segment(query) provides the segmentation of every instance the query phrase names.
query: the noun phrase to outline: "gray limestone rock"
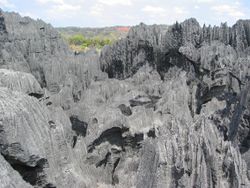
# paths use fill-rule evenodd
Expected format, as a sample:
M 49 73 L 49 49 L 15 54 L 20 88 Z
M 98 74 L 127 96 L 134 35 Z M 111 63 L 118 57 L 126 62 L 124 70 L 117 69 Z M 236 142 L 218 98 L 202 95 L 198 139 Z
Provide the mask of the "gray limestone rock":
M 0 11 L 0 25 L 2 25 L 0 40 L 0 68 L 30 73 L 36 78 L 42 88 L 46 88 L 51 94 L 57 94 L 62 90 L 70 90 L 69 92 L 73 94 L 71 99 L 76 102 L 81 98 L 82 91 L 87 88 L 91 80 L 101 79 L 105 79 L 105 73 L 100 72 L 99 59 L 99 53 L 93 50 L 85 53 L 77 55 L 73 53 L 57 31 L 51 26 L 40 20 L 35 21 L 28 17 L 22 17 L 16 13 L 9 13 Z M 71 85 L 69 89 L 68 85 Z M 61 99 L 65 101 L 66 99 Z
M 0 96 L 1 109 L 2 109 L 0 118 L 1 122 L 0 140 L 1 142 L 1 154 L 5 159 L 23 178 L 27 182 L 34 186 L 46 186 L 53 185 L 70 186 L 73 181 L 76 186 L 84 185 L 81 179 L 74 175 L 78 168 L 76 163 L 72 162 L 74 161 L 73 152 L 71 146 L 71 140 L 68 139 L 70 131 L 70 124 L 69 120 L 62 111 L 56 110 L 54 109 L 52 113 L 35 98 L 21 93 L 4 88 L 0 88 Z
M 27 17 L 22 17 L 17 14 L 0 11 L 0 147 L 0 187 L 57 187 L 61 188 L 72 187 L 115 187 L 119 188 L 136 187 L 158 188 L 187 187 L 213 188 L 242 187 L 250 187 L 250 124 L 250 96 L 249 92 L 250 48 L 250 20 L 239 20 L 232 28 L 222 23 L 220 27 L 201 26 L 194 18 L 168 26 L 149 25 L 141 24 L 131 28 L 127 37 L 103 49 L 100 54 L 93 50 L 80 54 L 72 53 L 58 33 L 49 25 L 40 20 L 35 21 Z
M 44 92 L 35 78 L 32 74 L 5 69 L 0 69 L 0 87 L 6 87 L 12 90 L 22 92 L 35 97 L 39 98 L 43 96 Z
M 33 187 L 22 179 L 22 178 L 17 171 L 14 170 L 8 162 L 6 162 L 4 158 L 0 155 L 0 168 L 1 172 L 0 183 L 1 187 L 6 188 L 30 188 Z

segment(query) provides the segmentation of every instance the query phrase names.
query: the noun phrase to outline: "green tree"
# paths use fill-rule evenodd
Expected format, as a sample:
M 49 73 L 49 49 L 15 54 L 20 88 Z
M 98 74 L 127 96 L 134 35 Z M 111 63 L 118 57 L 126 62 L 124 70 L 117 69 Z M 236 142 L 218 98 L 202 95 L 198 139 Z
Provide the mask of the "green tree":
M 79 34 L 75 35 L 69 38 L 69 42 L 72 46 L 72 44 L 75 45 L 79 46 L 83 44 L 86 40 L 85 38 L 82 34 Z

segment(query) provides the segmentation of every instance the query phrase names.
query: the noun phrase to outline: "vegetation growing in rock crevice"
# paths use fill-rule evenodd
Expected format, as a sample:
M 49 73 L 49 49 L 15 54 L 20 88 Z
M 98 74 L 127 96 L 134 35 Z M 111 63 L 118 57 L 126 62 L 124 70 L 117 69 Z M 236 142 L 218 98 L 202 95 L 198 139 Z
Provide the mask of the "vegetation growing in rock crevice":
M 89 48 L 93 48 L 100 49 L 104 47 L 105 45 L 109 45 L 113 43 L 115 41 L 113 40 L 108 38 L 94 37 L 90 38 L 86 38 L 84 35 L 80 34 L 77 34 L 72 36 L 66 37 L 65 37 L 69 44 L 71 48 L 72 49 L 76 51 L 83 51 Z

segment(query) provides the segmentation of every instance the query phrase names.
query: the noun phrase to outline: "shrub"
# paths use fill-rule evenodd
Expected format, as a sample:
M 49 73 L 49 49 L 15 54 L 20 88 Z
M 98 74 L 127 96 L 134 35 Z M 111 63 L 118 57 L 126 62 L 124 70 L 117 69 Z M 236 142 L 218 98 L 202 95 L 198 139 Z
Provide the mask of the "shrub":
M 69 43 L 72 45 L 79 45 L 83 44 L 86 40 L 84 36 L 80 34 L 76 34 L 78 35 L 75 35 L 69 38 Z
M 113 43 L 113 40 L 109 39 L 110 38 L 94 37 L 90 38 L 86 38 L 81 34 L 76 34 L 78 35 L 74 35 L 68 38 L 68 41 L 71 46 L 74 46 L 81 49 L 85 50 L 87 48 L 91 47 L 99 49 L 103 48 L 105 45 L 109 45 Z

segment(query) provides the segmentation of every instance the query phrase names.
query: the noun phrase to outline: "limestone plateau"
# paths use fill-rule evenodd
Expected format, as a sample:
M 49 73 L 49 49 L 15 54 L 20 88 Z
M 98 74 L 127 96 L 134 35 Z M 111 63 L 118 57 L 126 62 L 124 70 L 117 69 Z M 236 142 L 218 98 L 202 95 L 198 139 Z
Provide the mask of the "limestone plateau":
M 131 28 L 127 36 L 110 46 L 105 46 L 100 53 L 93 50 L 80 54 L 72 52 L 55 29 L 41 20 L 35 21 L 27 17 L 22 17 L 18 14 L 0 11 L 0 184 L 0 188 L 106 188 L 110 187 L 127 188 L 250 188 L 250 31 L 250 20 L 240 20 L 230 28 L 224 23 L 220 27 L 202 26 L 193 18 L 167 27 L 139 25 Z

